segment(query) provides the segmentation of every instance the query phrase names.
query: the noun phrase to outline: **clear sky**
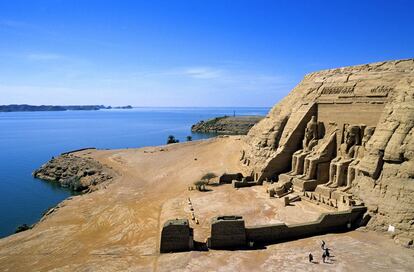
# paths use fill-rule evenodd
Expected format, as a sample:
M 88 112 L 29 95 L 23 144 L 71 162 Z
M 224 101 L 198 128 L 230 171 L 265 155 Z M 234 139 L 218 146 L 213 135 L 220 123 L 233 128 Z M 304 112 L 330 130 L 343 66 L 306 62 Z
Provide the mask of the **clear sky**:
M 414 1 L 408 0 L 376 1 L 327 1 L 228 0 L 164 0 L 127 1 L 85 0 L 71 1 L 47 0 L 0 0 L 0 104 L 20 103 L 39 104 L 90 104 L 152 106 L 271 106 L 287 94 L 301 79 L 306 73 L 318 70 L 379 61 L 414 57 Z

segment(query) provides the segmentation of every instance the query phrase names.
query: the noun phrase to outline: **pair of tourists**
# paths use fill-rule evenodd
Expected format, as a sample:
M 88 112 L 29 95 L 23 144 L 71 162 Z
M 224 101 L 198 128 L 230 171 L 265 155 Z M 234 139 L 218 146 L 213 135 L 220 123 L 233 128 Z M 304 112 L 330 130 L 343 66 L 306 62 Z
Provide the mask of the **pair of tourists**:
M 330 257 L 330 253 L 329 248 L 326 247 L 326 245 L 325 241 L 322 240 L 322 242 L 321 247 L 323 251 L 322 256 L 323 263 L 327 263 L 325 262 L 328 261 Z M 313 263 L 314 258 L 313 257 L 312 253 L 309 253 L 308 259 L 309 257 L 309 262 Z

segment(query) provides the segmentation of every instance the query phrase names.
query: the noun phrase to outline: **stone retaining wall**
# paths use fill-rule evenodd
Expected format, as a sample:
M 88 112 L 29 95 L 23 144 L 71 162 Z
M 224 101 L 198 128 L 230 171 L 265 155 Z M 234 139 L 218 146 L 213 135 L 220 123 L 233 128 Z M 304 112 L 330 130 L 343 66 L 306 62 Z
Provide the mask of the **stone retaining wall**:
M 279 224 L 259 226 L 246 227 L 246 236 L 248 241 L 252 241 L 258 243 L 270 244 L 276 242 L 295 239 L 312 236 L 320 234 L 354 229 L 359 226 L 359 221 L 367 209 L 364 207 L 354 207 L 353 210 L 322 214 L 316 221 L 307 223 L 287 225 L 283 223 Z
M 225 216 L 213 218 L 211 229 L 211 236 L 207 242 L 209 248 L 230 248 L 245 247 L 248 243 L 252 242 L 260 244 L 270 244 L 295 239 L 313 236 L 325 233 L 351 230 L 359 227 L 363 215 L 366 211 L 366 207 L 354 207 L 347 211 L 336 212 L 323 214 L 315 221 L 307 223 L 287 225 L 283 223 L 279 224 L 258 226 L 244 227 L 244 220 L 239 216 Z

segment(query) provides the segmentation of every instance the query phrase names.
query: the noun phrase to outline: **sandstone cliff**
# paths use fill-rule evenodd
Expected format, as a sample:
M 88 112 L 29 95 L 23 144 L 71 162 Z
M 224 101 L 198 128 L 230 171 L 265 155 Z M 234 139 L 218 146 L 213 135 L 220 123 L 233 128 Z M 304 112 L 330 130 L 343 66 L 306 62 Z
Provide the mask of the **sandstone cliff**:
M 339 128 L 337 143 L 342 142 L 344 132 L 340 131 L 344 124 L 359 124 L 376 127 L 374 134 L 366 145 L 366 152 L 359 165 L 361 172 L 353 181 L 352 193 L 367 205 L 371 218 L 368 224 L 369 229 L 386 230 L 391 226 L 395 228 L 397 239 L 411 241 L 414 237 L 414 73 L 414 59 L 407 59 L 369 64 L 321 71 L 309 74 L 281 101 L 276 105 L 264 119 L 252 128 L 246 138 L 247 147 L 241 154 L 245 174 L 253 175 L 259 181 L 269 179 L 277 180 L 279 174 L 289 171 L 292 154 L 301 148 L 305 127 L 311 116 L 315 116 L 327 126 L 332 123 Z

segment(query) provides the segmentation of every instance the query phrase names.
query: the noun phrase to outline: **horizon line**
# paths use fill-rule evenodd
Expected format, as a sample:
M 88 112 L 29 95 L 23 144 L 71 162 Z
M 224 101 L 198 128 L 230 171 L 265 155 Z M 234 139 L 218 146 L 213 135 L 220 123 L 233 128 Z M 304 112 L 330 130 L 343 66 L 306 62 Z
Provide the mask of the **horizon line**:
M 94 106 L 115 107 L 121 107 L 130 106 L 133 108 L 270 108 L 274 106 L 144 106 L 122 105 L 116 105 L 94 104 L 55 104 L 57 105 L 51 104 L 29 104 L 23 103 L 25 104 L 6 104 L 0 105 L 0 107 L 5 106 L 20 106 L 24 105 L 31 106 Z

